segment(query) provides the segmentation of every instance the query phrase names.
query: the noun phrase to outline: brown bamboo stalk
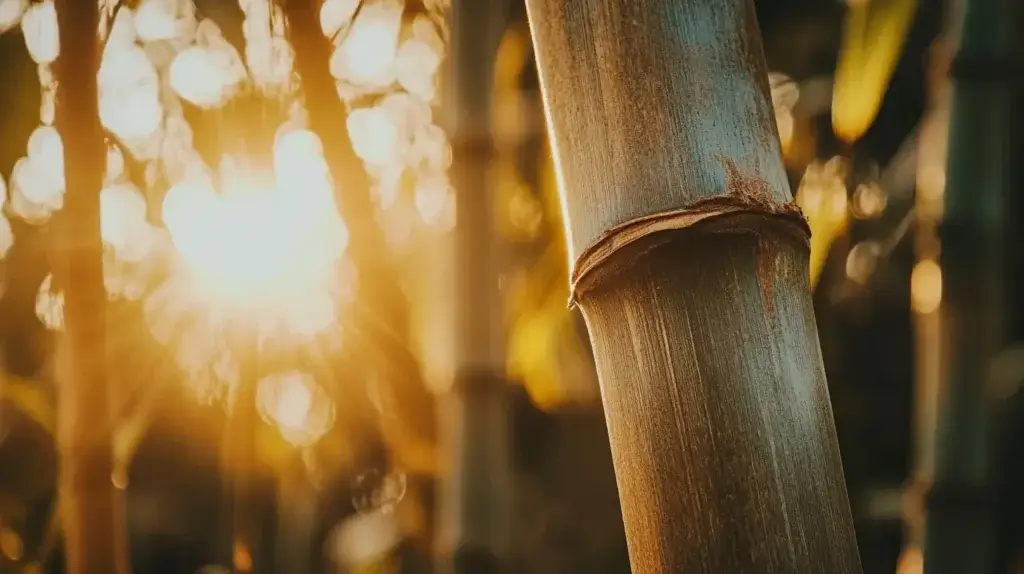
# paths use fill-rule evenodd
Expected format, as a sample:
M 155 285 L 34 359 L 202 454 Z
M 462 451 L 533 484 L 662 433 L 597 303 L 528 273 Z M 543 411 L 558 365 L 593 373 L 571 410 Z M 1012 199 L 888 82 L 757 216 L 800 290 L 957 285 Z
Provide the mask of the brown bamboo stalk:
M 319 136 L 334 185 L 339 212 L 349 229 L 349 255 L 359 273 L 358 281 L 362 306 L 359 324 L 367 333 L 371 352 L 386 359 L 377 362 L 384 371 L 382 378 L 387 388 L 386 430 L 407 467 L 421 467 L 432 462 L 435 433 L 433 410 L 424 406 L 432 404 L 432 399 L 422 381 L 417 359 L 410 353 L 408 339 L 408 302 L 402 290 L 382 232 L 376 219 L 369 178 L 363 165 L 352 149 L 345 122 L 347 111 L 329 71 L 331 43 L 322 33 L 319 23 L 320 3 L 314 0 L 279 0 L 285 15 L 288 39 L 293 49 L 295 64 L 308 112 L 310 129 Z
M 572 294 L 584 313 L 597 362 L 633 572 L 638 574 L 674 572 L 807 572 L 856 573 L 861 571 L 810 297 L 807 228 L 793 202 L 782 163 L 753 3 L 748 0 L 527 0 L 574 261 Z
M 65 539 L 66 571 L 72 574 L 125 573 L 128 568 L 122 496 L 111 483 L 113 465 L 112 424 L 110 417 L 106 338 L 106 297 L 103 279 L 99 195 L 102 186 L 106 152 L 102 128 L 99 121 L 97 78 L 101 54 L 98 32 L 99 8 L 95 0 L 56 0 L 61 54 L 56 63 L 57 83 L 56 126 L 63 140 L 66 184 L 65 205 L 55 220 L 53 255 L 54 272 L 64 289 L 64 311 L 65 329 L 60 341 L 58 436 L 60 451 L 59 496 Z

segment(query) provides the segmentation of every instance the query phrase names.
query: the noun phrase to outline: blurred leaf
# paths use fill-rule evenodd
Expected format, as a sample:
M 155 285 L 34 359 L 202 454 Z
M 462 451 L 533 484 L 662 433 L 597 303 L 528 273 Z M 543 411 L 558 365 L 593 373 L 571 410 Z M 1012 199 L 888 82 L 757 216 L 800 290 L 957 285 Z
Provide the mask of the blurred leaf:
M 917 0 L 850 0 L 835 77 L 832 112 L 833 130 L 838 137 L 848 142 L 857 141 L 870 126 L 877 114 L 898 60 L 916 11 Z
M 840 236 L 845 230 L 847 225 L 847 217 L 843 216 L 836 216 L 829 213 L 805 213 L 811 231 L 810 250 L 810 277 L 812 288 L 815 287 L 822 274 L 830 249 L 836 238 Z

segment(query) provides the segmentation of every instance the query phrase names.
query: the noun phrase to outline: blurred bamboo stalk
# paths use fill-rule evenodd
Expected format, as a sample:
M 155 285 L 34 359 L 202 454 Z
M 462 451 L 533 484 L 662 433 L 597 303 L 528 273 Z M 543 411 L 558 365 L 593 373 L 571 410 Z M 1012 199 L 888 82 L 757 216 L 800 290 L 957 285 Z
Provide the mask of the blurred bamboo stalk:
M 66 571 L 71 574 L 127 573 L 128 565 L 122 494 L 112 485 L 113 453 L 106 343 L 106 296 L 104 284 L 99 197 L 104 175 L 106 146 L 99 118 L 97 77 L 101 56 L 99 29 L 99 4 L 93 0 L 57 0 L 60 54 L 56 64 L 57 86 L 56 125 L 63 142 L 66 189 L 63 208 L 57 216 L 52 257 L 53 271 L 64 290 L 65 330 L 60 339 L 58 377 L 58 440 L 60 456 L 59 495 L 65 542 Z
M 599 373 L 633 573 L 640 574 L 671 572 L 806 572 L 857 573 L 861 570 L 810 298 L 807 227 L 793 203 L 782 162 L 754 6 L 750 0 L 528 0 L 527 4 L 562 191 L 573 259 L 572 292 L 586 319 Z
M 348 255 L 358 273 L 359 299 L 357 325 L 365 336 L 366 346 L 355 353 L 365 352 L 373 358 L 373 368 L 381 370 L 384 431 L 401 464 L 409 471 L 433 472 L 436 435 L 433 410 L 424 406 L 433 404 L 433 398 L 424 384 L 418 360 L 410 351 L 409 330 L 409 305 L 377 218 L 370 180 L 365 168 L 353 151 L 344 118 L 348 115 L 345 104 L 340 98 L 334 78 L 330 74 L 331 40 L 323 35 L 319 20 L 320 2 L 313 0 L 278 0 L 285 14 L 287 37 L 294 51 L 295 63 L 309 119 L 309 127 L 320 139 L 334 186 L 338 210 L 349 231 Z
M 496 155 L 492 112 L 495 59 L 505 27 L 508 4 L 504 1 L 454 0 L 449 12 L 451 38 L 444 103 L 446 130 L 453 144 L 452 176 L 456 194 L 455 261 L 455 379 L 451 392 L 443 398 L 439 414 L 443 428 L 443 453 L 449 458 L 439 495 L 439 551 L 442 572 L 483 574 L 507 571 L 510 475 L 509 422 L 503 328 L 503 310 L 499 287 L 501 257 L 496 228 L 494 161 Z
M 1017 80 L 1013 57 L 1014 10 L 1020 5 L 1002 0 L 964 0 L 959 49 L 951 65 L 952 93 L 944 206 L 940 234 L 941 303 L 939 310 L 943 332 L 943 366 L 936 433 L 933 480 L 928 497 L 925 536 L 924 569 L 929 574 L 992 571 L 994 557 L 993 504 L 990 467 L 992 398 L 989 393 L 991 362 L 1007 343 L 1006 307 L 1004 303 L 1004 209 L 1010 190 L 1010 119 L 1013 82 Z
M 298 451 L 287 458 L 277 477 L 277 512 L 276 567 L 275 572 L 293 574 L 312 574 L 316 571 L 314 557 L 316 552 L 317 500 L 317 492 L 308 480 L 306 468 Z
M 224 451 L 224 466 L 227 473 L 231 513 L 231 560 L 233 571 L 238 573 L 266 574 L 273 571 L 266 558 L 269 554 L 262 546 L 262 533 L 263 525 L 256 486 L 259 469 L 257 458 L 257 433 L 260 422 L 256 405 L 260 368 L 259 354 L 260 350 L 258 334 L 251 325 L 235 324 L 228 336 L 230 348 L 239 365 L 239 378 L 226 424 Z

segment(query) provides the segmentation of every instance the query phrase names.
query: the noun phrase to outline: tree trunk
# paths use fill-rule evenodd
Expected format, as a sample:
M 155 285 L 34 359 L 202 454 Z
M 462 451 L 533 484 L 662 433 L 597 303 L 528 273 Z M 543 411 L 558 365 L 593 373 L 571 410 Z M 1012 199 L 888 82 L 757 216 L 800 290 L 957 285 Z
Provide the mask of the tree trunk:
M 936 431 L 933 484 L 928 495 L 925 542 L 925 571 L 929 573 L 992 572 L 994 561 L 993 503 L 989 468 L 992 448 L 989 431 L 993 399 L 989 392 L 993 360 L 1008 342 L 1006 308 L 1003 299 L 1003 266 L 1004 210 L 1010 190 L 1010 118 L 1013 82 L 1020 78 L 1013 64 L 1014 3 L 1001 0 L 965 0 L 959 48 L 950 70 L 953 79 L 945 197 L 941 233 L 942 300 L 939 312 L 941 318 L 944 367 L 940 384 L 938 427 Z
M 67 572 L 72 574 L 125 573 L 128 569 L 122 495 L 112 485 L 113 454 L 107 371 L 106 324 L 106 299 L 102 266 L 103 252 L 100 230 L 99 194 L 103 183 L 106 148 L 98 113 L 97 76 L 101 54 L 98 31 L 98 3 L 87 0 L 58 0 L 56 4 L 61 52 L 57 64 L 57 92 L 56 125 L 63 139 L 66 185 L 64 207 L 56 218 L 53 263 L 58 282 L 63 286 L 65 330 L 60 341 L 58 438 L 60 447 L 59 498 L 64 531 Z
M 783 167 L 753 3 L 748 0 L 637 0 L 626 3 L 607 0 L 527 0 L 562 191 L 573 258 L 572 294 L 585 316 L 597 362 L 633 572 L 857 573 L 861 571 L 809 291 L 807 227 L 793 204 Z
M 455 265 L 455 316 L 456 366 L 454 383 L 439 411 L 444 430 L 444 451 L 449 460 L 439 493 L 439 531 L 437 547 L 441 572 L 487 574 L 505 571 L 509 546 L 509 418 L 502 330 L 503 309 L 498 285 L 502 259 L 495 227 L 494 178 L 495 143 L 491 115 L 495 58 L 505 28 L 506 1 L 455 0 L 449 11 L 451 46 L 445 93 L 446 131 L 452 139 L 452 177 L 456 192 Z

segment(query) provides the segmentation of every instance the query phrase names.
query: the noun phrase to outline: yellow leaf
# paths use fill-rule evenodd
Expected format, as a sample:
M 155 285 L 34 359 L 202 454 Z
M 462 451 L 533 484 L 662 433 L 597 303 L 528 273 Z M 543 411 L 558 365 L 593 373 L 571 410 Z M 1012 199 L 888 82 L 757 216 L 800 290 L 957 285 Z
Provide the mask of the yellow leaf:
M 849 4 L 835 77 L 832 111 L 833 128 L 836 135 L 847 142 L 857 141 L 868 128 L 877 114 L 900 55 L 917 7 L 917 0 L 861 0 Z

